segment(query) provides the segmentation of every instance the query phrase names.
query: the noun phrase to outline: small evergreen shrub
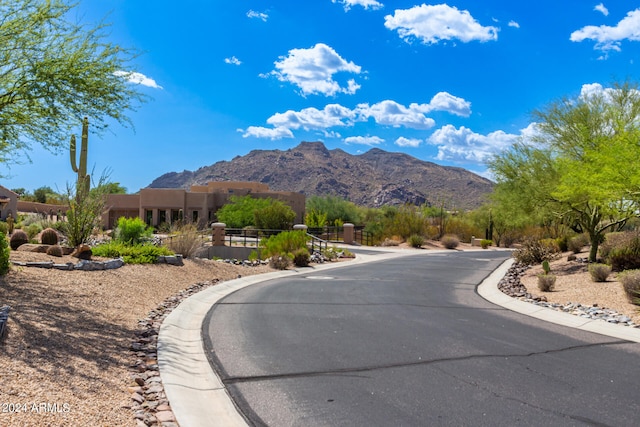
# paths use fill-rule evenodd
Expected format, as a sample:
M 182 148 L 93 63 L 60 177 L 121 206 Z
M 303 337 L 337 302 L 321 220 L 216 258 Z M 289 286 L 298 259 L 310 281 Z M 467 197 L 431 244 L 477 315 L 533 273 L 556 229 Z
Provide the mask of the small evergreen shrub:
M 136 245 L 151 237 L 153 231 L 151 227 L 148 227 L 144 221 L 138 217 L 132 218 L 120 217 L 118 220 L 117 226 L 114 233 L 115 240 L 127 244 Z
M 493 244 L 492 240 L 486 239 L 482 239 L 480 243 L 482 249 L 486 249 Z
M 539 264 L 546 260 L 549 261 L 557 257 L 559 249 L 555 241 L 550 239 L 544 240 L 540 240 L 533 238 L 529 238 L 524 240 L 521 247 L 513 253 L 514 258 L 520 263 L 527 265 Z
M 441 242 L 446 249 L 453 249 L 457 248 L 460 242 L 457 236 L 450 234 L 446 234 L 448 235 L 444 235 L 441 239 Z
M 286 255 L 275 255 L 270 257 L 269 262 L 270 267 L 280 270 L 286 270 L 291 264 L 291 259 Z
M 4 276 L 9 270 L 10 266 L 9 258 L 10 260 L 10 250 L 6 235 L 4 232 L 0 231 L 0 276 Z
M 11 236 L 10 241 L 10 245 L 11 249 L 15 250 L 20 246 L 23 244 L 29 243 L 29 237 L 25 231 L 21 230 L 15 230 Z
M 558 246 L 560 252 L 566 252 L 569 250 L 568 247 L 568 243 L 569 237 L 565 235 L 556 239 L 556 243 Z
M 300 248 L 293 252 L 293 263 L 298 267 L 305 267 L 309 265 L 310 261 L 310 256 L 309 252 L 307 248 Z
M 411 247 L 417 248 L 421 248 L 424 243 L 424 237 L 421 235 L 417 234 L 413 234 L 408 238 L 408 242 Z
M 248 260 L 253 262 L 258 260 L 259 258 L 258 253 L 256 250 L 252 250 L 249 255 L 248 258 Z
M 0 221 L 0 232 L 6 235 L 8 234 L 8 228 L 9 228 L 7 223 L 2 221 Z
M 156 262 L 159 256 L 165 256 L 174 255 L 176 254 L 166 247 L 147 244 L 143 244 L 131 245 L 112 241 L 112 242 L 99 245 L 92 248 L 92 252 L 94 256 L 113 258 L 121 257 L 126 264 L 152 264 Z
M 593 282 L 606 282 L 612 270 L 610 266 L 605 264 L 595 263 L 589 265 L 588 270 L 590 275 Z
M 61 246 L 56 244 L 52 244 L 54 245 L 49 246 L 46 251 L 46 254 L 51 256 L 62 257 L 63 255 L 63 251 Z
M 640 233 L 636 232 L 629 232 L 618 236 L 611 244 L 612 246 L 604 251 L 607 255 L 607 261 L 611 266 L 613 271 L 620 271 L 636 269 L 640 269 Z M 609 235 L 606 240 L 609 241 Z
M 536 277 L 538 277 L 538 287 L 540 291 L 545 292 L 549 292 L 554 289 L 556 280 L 556 276 L 552 274 L 540 274 Z
M 52 245 L 56 245 L 58 242 L 58 235 L 56 231 L 52 228 L 45 228 L 40 235 L 40 239 L 42 244 Z
M 618 275 L 618 279 L 622 285 L 628 298 L 630 302 L 636 305 L 640 305 L 640 270 L 628 270 Z

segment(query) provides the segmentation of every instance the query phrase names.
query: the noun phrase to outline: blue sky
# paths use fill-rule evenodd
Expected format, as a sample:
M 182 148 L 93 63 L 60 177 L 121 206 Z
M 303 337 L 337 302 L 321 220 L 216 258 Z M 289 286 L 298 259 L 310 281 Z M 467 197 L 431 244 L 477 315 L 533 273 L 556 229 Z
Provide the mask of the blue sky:
M 612 81 L 639 80 L 636 62 L 640 51 L 640 2 L 586 0 L 520 2 L 497 0 L 426 3 L 413 1 L 355 0 L 186 1 L 80 0 L 73 17 L 92 25 L 103 19 L 111 23 L 110 40 L 141 52 L 133 64 L 137 74 L 124 76 L 152 98 L 131 115 L 135 130 L 114 125 L 105 135 L 89 137 L 89 164 L 97 174 L 108 168 L 110 179 L 135 192 L 166 172 L 196 169 L 258 149 L 289 149 L 304 141 L 323 141 L 329 149 L 339 148 L 355 155 L 376 147 L 444 165 L 458 166 L 486 176 L 486 157 L 505 148 L 531 129 L 531 112 L 563 96 L 575 96 L 586 88 L 609 86 Z M 45 185 L 61 190 L 74 179 L 66 151 L 56 156 L 35 146 L 29 163 L 1 171 L 12 178 L 0 180 L 5 187 L 32 190 Z

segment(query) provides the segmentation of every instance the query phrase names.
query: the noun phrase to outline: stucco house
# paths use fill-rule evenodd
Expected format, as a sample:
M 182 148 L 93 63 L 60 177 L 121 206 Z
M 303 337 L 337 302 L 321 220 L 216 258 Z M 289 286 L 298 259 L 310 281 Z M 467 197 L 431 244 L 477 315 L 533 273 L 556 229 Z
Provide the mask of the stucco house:
M 18 194 L 0 185 L 0 220 L 5 221 L 10 213 L 14 218 L 17 216 L 17 212 Z
M 303 223 L 305 212 L 305 195 L 301 193 L 270 190 L 267 184 L 256 182 L 229 181 L 210 182 L 206 185 L 193 185 L 189 190 L 183 189 L 143 188 L 136 194 L 117 194 L 109 195 L 107 201 L 107 208 L 102 218 L 103 226 L 108 229 L 113 228 L 119 217 L 138 217 L 144 220 L 148 225 L 157 226 L 163 223 L 171 223 L 181 218 L 197 223 L 204 224 L 215 220 L 215 214 L 218 209 L 228 202 L 231 196 L 244 196 L 249 195 L 256 198 L 271 198 L 280 200 L 289 205 L 296 214 L 295 223 Z

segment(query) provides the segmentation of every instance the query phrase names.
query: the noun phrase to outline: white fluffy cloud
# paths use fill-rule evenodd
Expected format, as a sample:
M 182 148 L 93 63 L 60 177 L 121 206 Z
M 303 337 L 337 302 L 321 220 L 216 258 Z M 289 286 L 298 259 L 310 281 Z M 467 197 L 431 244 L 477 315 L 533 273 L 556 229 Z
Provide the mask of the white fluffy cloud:
M 408 42 L 414 39 L 418 39 L 425 44 L 435 44 L 444 40 L 459 40 L 466 43 L 474 40 L 485 41 L 497 40 L 499 28 L 491 26 L 483 26 L 476 21 L 467 10 L 460 10 L 455 7 L 451 7 L 445 4 L 433 5 L 422 4 L 421 6 L 415 6 L 409 9 L 397 9 L 393 15 L 386 15 L 385 20 L 385 26 L 391 30 L 396 30 L 401 38 Z
M 304 109 L 298 112 L 290 110 L 284 113 L 277 113 L 267 119 L 267 123 L 275 127 L 279 127 L 291 129 L 320 130 L 336 127 L 349 126 L 357 115 L 351 110 L 338 104 L 330 104 L 325 106 L 322 111 L 312 107 Z
M 604 16 L 608 16 L 609 12 L 607 8 L 606 8 L 602 2 L 594 7 L 594 10 L 597 11 L 601 12 Z
M 422 140 L 420 139 L 412 138 L 398 137 L 394 143 L 398 146 L 403 147 L 408 147 L 415 148 L 419 147 L 422 142 Z
M 640 8 L 628 13 L 615 27 L 602 25 L 603 26 L 586 26 L 573 32 L 569 39 L 574 42 L 581 42 L 585 40 L 592 40 L 596 42 L 594 48 L 602 51 L 606 53 L 610 51 L 621 51 L 620 45 L 623 40 L 640 41 Z
M 323 43 L 319 43 L 308 49 L 291 49 L 286 57 L 281 57 L 275 63 L 276 70 L 270 72 L 281 81 L 290 83 L 300 88 L 302 95 L 317 94 L 332 96 L 338 93 L 354 94 L 360 87 L 352 78 L 343 86 L 333 78 L 336 73 L 351 73 L 356 75 L 361 73 L 361 67 L 344 59 L 331 47 Z
M 351 144 L 367 145 L 369 146 L 378 145 L 384 142 L 384 139 L 380 138 L 376 136 L 355 136 L 351 137 L 344 138 L 344 143 Z
M 491 155 L 495 154 L 512 145 L 521 135 L 508 134 L 503 131 L 497 131 L 484 135 L 476 133 L 465 127 L 457 128 L 451 125 L 446 125 L 436 131 L 426 140 L 429 144 L 437 146 L 438 150 L 437 159 L 464 162 L 481 163 L 488 159 Z
M 361 6 L 365 9 L 379 9 L 385 6 L 383 4 L 375 0 L 332 0 L 332 3 L 340 3 L 344 5 L 344 10 L 349 11 L 351 7 L 357 5 Z
M 239 59 L 234 56 L 233 56 L 229 58 L 225 58 L 224 61 L 225 63 L 235 65 L 240 65 L 243 63 Z
M 162 86 L 158 85 L 154 79 L 148 77 L 141 73 L 136 72 L 116 71 L 113 74 L 116 76 L 123 78 L 129 82 L 134 84 L 138 84 L 149 87 L 157 89 L 163 89 Z
M 327 137 L 332 137 L 331 128 L 344 127 L 350 127 L 359 122 L 366 122 L 372 119 L 376 124 L 384 126 L 400 127 L 423 130 L 430 129 L 435 125 L 435 121 L 426 115 L 434 111 L 443 111 L 452 114 L 466 117 L 471 114 L 470 102 L 452 95 L 446 92 L 440 92 L 433 97 L 429 103 L 425 104 L 411 103 L 408 107 L 391 100 L 385 100 L 372 105 L 366 104 L 360 104 L 352 110 L 339 104 L 328 104 L 322 109 L 311 107 L 296 111 L 291 110 L 281 113 L 276 113 L 267 119 L 267 123 L 274 128 L 251 127 L 244 131 L 244 137 L 252 136 L 260 138 L 290 137 L 292 130 L 302 129 L 306 131 L 322 131 Z M 399 145 L 404 144 L 411 146 L 416 145 L 416 140 L 401 139 Z M 285 129 L 289 131 L 286 135 L 283 133 Z
M 394 101 L 386 100 L 372 105 L 366 104 L 360 104 L 356 109 L 361 122 L 373 118 L 377 124 L 398 127 L 404 127 L 416 129 L 429 129 L 435 125 L 435 121 L 431 118 L 425 116 L 425 112 L 423 106 L 426 104 L 411 104 L 408 108 Z
M 247 130 L 239 129 L 238 128 L 238 132 L 242 132 L 244 138 L 251 137 L 263 138 L 268 139 L 275 140 L 285 138 L 293 138 L 293 134 L 290 129 L 282 127 L 271 128 L 251 126 L 246 129 Z
M 249 10 L 246 15 L 250 18 L 253 19 L 259 19 L 265 22 L 268 20 L 268 14 L 267 14 L 263 12 L 259 12 L 251 10 Z
M 509 20 L 508 26 L 511 27 L 516 28 L 520 28 L 520 26 L 518 22 L 511 20 L 510 22 Z

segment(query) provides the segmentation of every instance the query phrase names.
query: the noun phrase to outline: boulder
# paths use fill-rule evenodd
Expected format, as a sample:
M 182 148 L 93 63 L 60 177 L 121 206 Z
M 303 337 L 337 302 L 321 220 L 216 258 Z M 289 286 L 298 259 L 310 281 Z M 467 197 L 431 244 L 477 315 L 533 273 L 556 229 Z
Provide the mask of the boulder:
M 92 256 L 92 252 L 91 248 L 87 245 L 85 244 L 81 244 L 80 246 L 79 244 L 71 254 L 71 256 L 84 260 L 90 260 Z

